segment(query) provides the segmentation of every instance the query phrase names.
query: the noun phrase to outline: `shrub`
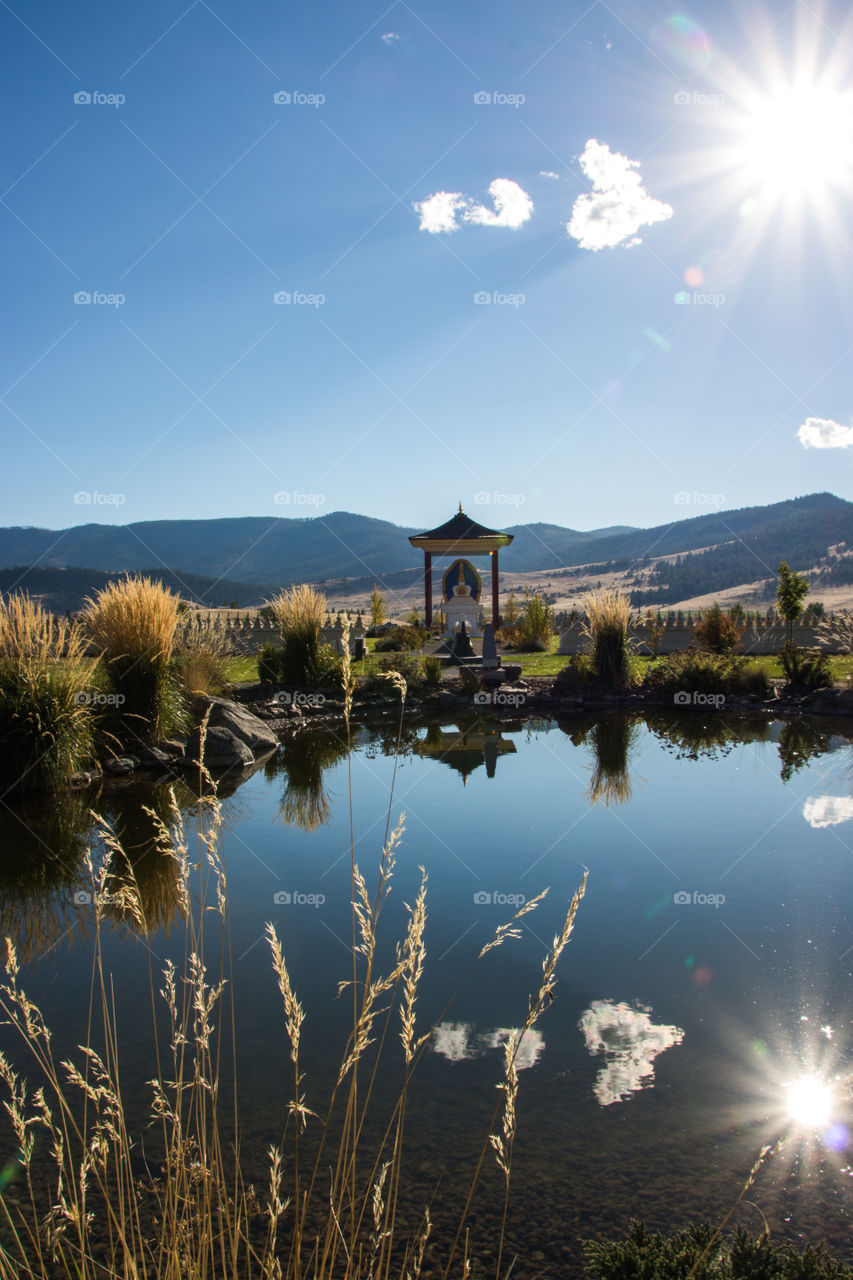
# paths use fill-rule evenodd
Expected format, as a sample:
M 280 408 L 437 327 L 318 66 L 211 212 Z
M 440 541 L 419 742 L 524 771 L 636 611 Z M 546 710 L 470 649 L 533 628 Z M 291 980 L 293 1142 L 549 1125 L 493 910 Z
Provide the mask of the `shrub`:
M 73 774 L 94 756 L 94 722 L 86 687 L 90 683 L 96 660 L 86 656 L 86 639 L 78 625 L 53 616 L 26 595 L 12 595 L 6 600 L 0 599 L 0 777 L 4 791 L 21 791 L 58 787 L 68 782 Z
M 568 693 L 579 692 L 586 688 L 592 678 L 592 668 L 590 654 L 573 654 L 558 674 L 555 680 L 555 693 L 559 694 L 564 692 Z
M 306 673 L 307 682 L 314 688 L 338 689 L 343 687 L 343 660 L 329 644 L 319 644 L 309 663 Z
M 432 654 L 424 657 L 422 661 L 422 666 L 424 678 L 426 683 L 434 686 L 440 684 L 443 667 L 443 661 L 438 655 Z
M 646 687 L 655 692 L 675 695 L 679 693 L 729 693 L 766 695 L 769 686 L 766 672 L 758 663 L 742 655 L 711 653 L 692 649 L 670 654 L 647 673 Z
M 790 1241 L 772 1242 L 764 1232 L 756 1237 L 739 1228 L 731 1238 L 725 1238 L 709 1223 L 692 1226 L 671 1236 L 649 1232 L 644 1223 L 634 1220 L 625 1241 L 583 1241 L 587 1273 L 591 1280 L 656 1280 L 659 1276 L 672 1280 L 779 1280 L 848 1280 L 853 1274 L 850 1266 L 831 1256 L 822 1245 L 805 1247 L 801 1252 Z
M 539 593 L 525 590 L 525 598 L 520 610 L 513 598 L 511 609 L 508 600 L 505 615 L 506 624 L 498 633 L 498 640 L 505 648 L 519 652 L 547 652 L 554 632 L 554 616 L 552 607 Z
M 229 655 L 229 646 L 225 630 L 216 616 L 203 616 L 197 613 L 184 613 L 180 613 L 174 641 L 174 667 L 184 692 L 189 694 L 198 693 L 213 695 L 221 693 L 227 683 L 227 659 Z
M 742 631 L 730 612 L 724 614 L 718 602 L 705 612 L 695 624 L 693 630 L 694 639 L 701 649 L 720 654 L 732 652 L 739 643 Z
M 808 691 L 813 691 L 834 685 L 833 677 L 827 654 L 819 650 L 802 648 L 792 644 L 786 644 L 780 652 L 780 660 L 786 679 L 791 687 Z
M 431 637 L 429 631 L 421 625 L 415 626 L 408 625 L 393 627 L 384 632 L 374 647 L 374 652 L 394 652 L 420 650 Z
M 421 662 L 409 654 L 399 653 L 397 654 L 386 654 L 378 659 L 375 670 L 365 677 L 362 687 L 369 694 L 383 693 L 398 698 L 387 678 L 389 673 L 398 672 L 410 688 L 415 687 L 423 681 Z
M 128 577 L 109 584 L 93 598 L 86 598 L 83 619 L 84 626 L 102 653 L 102 660 L 112 693 L 122 699 L 116 731 L 126 746 L 129 736 L 145 741 L 186 728 L 186 707 L 170 665 L 178 619 L 179 598 L 162 584 L 145 577 Z
M 480 677 L 478 672 L 470 667 L 462 667 L 459 671 L 459 682 L 463 693 L 472 695 L 478 692 L 481 688 Z
M 281 657 L 282 651 L 281 646 L 276 646 L 267 641 L 257 653 L 257 664 L 259 680 L 263 683 L 269 683 L 273 684 L 282 682 L 280 673 L 281 667 Z
M 588 642 L 593 677 L 610 687 L 624 687 L 632 682 L 631 649 L 628 633 L 632 621 L 630 600 L 628 596 L 613 590 L 598 590 L 587 594 L 584 601 L 586 615 L 583 632 Z

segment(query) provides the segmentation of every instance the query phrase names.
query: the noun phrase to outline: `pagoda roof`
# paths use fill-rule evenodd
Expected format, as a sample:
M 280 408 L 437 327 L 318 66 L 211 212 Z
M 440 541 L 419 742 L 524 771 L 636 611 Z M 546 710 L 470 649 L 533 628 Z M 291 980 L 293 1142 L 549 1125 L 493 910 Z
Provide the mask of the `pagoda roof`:
M 485 527 L 465 514 L 460 503 L 459 511 L 447 522 L 430 531 L 410 536 L 409 540 L 412 546 L 441 554 L 483 554 L 511 544 L 514 535 Z

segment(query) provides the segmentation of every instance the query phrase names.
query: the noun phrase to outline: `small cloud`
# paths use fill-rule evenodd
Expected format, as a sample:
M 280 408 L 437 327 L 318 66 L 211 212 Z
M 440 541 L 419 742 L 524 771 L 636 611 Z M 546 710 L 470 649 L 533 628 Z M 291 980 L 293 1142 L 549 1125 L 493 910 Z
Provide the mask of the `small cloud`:
M 809 417 L 798 429 L 797 436 L 804 448 L 846 448 L 853 445 L 853 428 L 844 426 L 832 420 Z
M 814 828 L 821 828 L 840 824 L 853 818 L 853 797 L 824 795 L 807 799 L 804 805 L 803 815 L 807 822 Z
M 533 202 L 524 190 L 513 180 L 498 178 L 491 183 L 488 189 L 495 206 L 491 209 L 459 193 L 438 192 L 421 202 L 413 202 L 414 209 L 420 216 L 420 229 L 435 233 L 455 231 L 463 223 L 485 226 L 517 229 L 530 219 L 533 209 Z
M 543 170 L 539 172 L 539 176 L 542 177 L 557 181 L 560 181 L 559 176 L 556 172 Z
M 465 206 L 467 201 L 463 194 L 442 191 L 434 194 L 422 202 L 414 202 L 413 207 L 420 216 L 420 229 L 434 234 L 456 230 L 458 226 L 456 219 L 457 211 Z
M 523 225 L 531 216 L 533 209 L 533 202 L 524 190 L 512 180 L 498 178 L 491 183 L 488 190 L 493 200 L 495 208 L 491 210 L 480 204 L 472 204 L 464 210 L 462 216 L 464 221 L 484 226 L 505 227 L 516 229 Z
M 577 240 L 581 248 L 593 250 L 614 246 L 627 242 L 628 246 L 640 243 L 636 233 L 641 227 L 668 219 L 674 214 L 671 206 L 652 197 L 644 189 L 639 171 L 639 163 L 617 152 L 611 152 L 609 146 L 590 138 L 579 161 L 583 171 L 592 184 L 594 192 L 581 195 L 575 201 L 567 228 L 569 236 Z
M 391 48 L 398 45 L 402 38 L 400 34 L 392 31 L 389 31 L 381 35 L 381 41 Z

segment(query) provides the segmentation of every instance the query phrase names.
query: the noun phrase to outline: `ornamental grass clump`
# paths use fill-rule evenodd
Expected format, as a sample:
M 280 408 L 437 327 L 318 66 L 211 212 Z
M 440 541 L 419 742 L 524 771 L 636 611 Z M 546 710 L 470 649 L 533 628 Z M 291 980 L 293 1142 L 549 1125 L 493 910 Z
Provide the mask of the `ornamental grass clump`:
M 94 751 L 94 723 L 89 686 L 96 660 L 87 655 L 87 640 L 78 625 L 52 615 L 26 594 L 14 594 L 0 601 L 0 783 L 5 791 L 23 791 L 58 787 L 68 783 L 74 773 L 92 758 Z
M 631 642 L 628 635 L 632 622 L 631 602 L 628 596 L 613 590 L 599 590 L 588 593 L 584 599 L 585 619 L 581 630 L 587 640 L 592 678 L 609 687 L 622 688 L 633 683 Z
M 185 701 L 170 667 L 179 615 L 179 597 L 162 584 L 145 577 L 129 577 L 110 583 L 93 598 L 87 598 L 83 619 L 85 628 L 102 655 L 102 663 L 118 712 L 111 730 L 125 748 L 135 741 L 150 741 L 186 727 Z
M 327 597 L 308 584 L 298 584 L 280 591 L 267 602 L 282 637 L 282 648 L 278 658 L 277 677 L 282 683 L 300 685 L 310 682 L 312 670 L 317 663 L 321 629 L 328 610 Z

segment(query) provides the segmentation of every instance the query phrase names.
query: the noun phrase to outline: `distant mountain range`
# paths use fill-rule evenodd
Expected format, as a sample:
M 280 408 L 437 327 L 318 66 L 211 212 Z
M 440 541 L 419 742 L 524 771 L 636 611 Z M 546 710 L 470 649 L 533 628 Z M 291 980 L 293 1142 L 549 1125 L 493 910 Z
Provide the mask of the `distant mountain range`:
M 10 566 L 0 574 L 0 591 L 16 585 L 46 597 L 55 609 L 76 608 L 79 598 L 102 585 L 108 576 L 128 571 L 155 572 L 185 596 L 207 604 L 235 602 L 241 607 L 259 603 L 275 588 L 302 581 L 319 582 L 348 579 L 384 582 L 392 575 L 422 568 L 422 555 L 411 547 L 407 537 L 422 530 L 345 512 L 304 519 L 257 517 L 145 522 L 120 526 L 89 524 L 58 531 L 27 527 L 0 528 L 0 565 Z M 853 547 L 853 504 L 823 492 L 770 505 L 695 516 L 644 530 L 621 525 L 584 532 L 540 522 L 508 527 L 515 540 L 500 556 L 501 568 L 517 572 L 572 570 L 585 565 L 636 570 L 636 593 L 660 604 L 773 576 L 781 558 L 802 572 L 826 564 L 830 548 L 843 543 Z

